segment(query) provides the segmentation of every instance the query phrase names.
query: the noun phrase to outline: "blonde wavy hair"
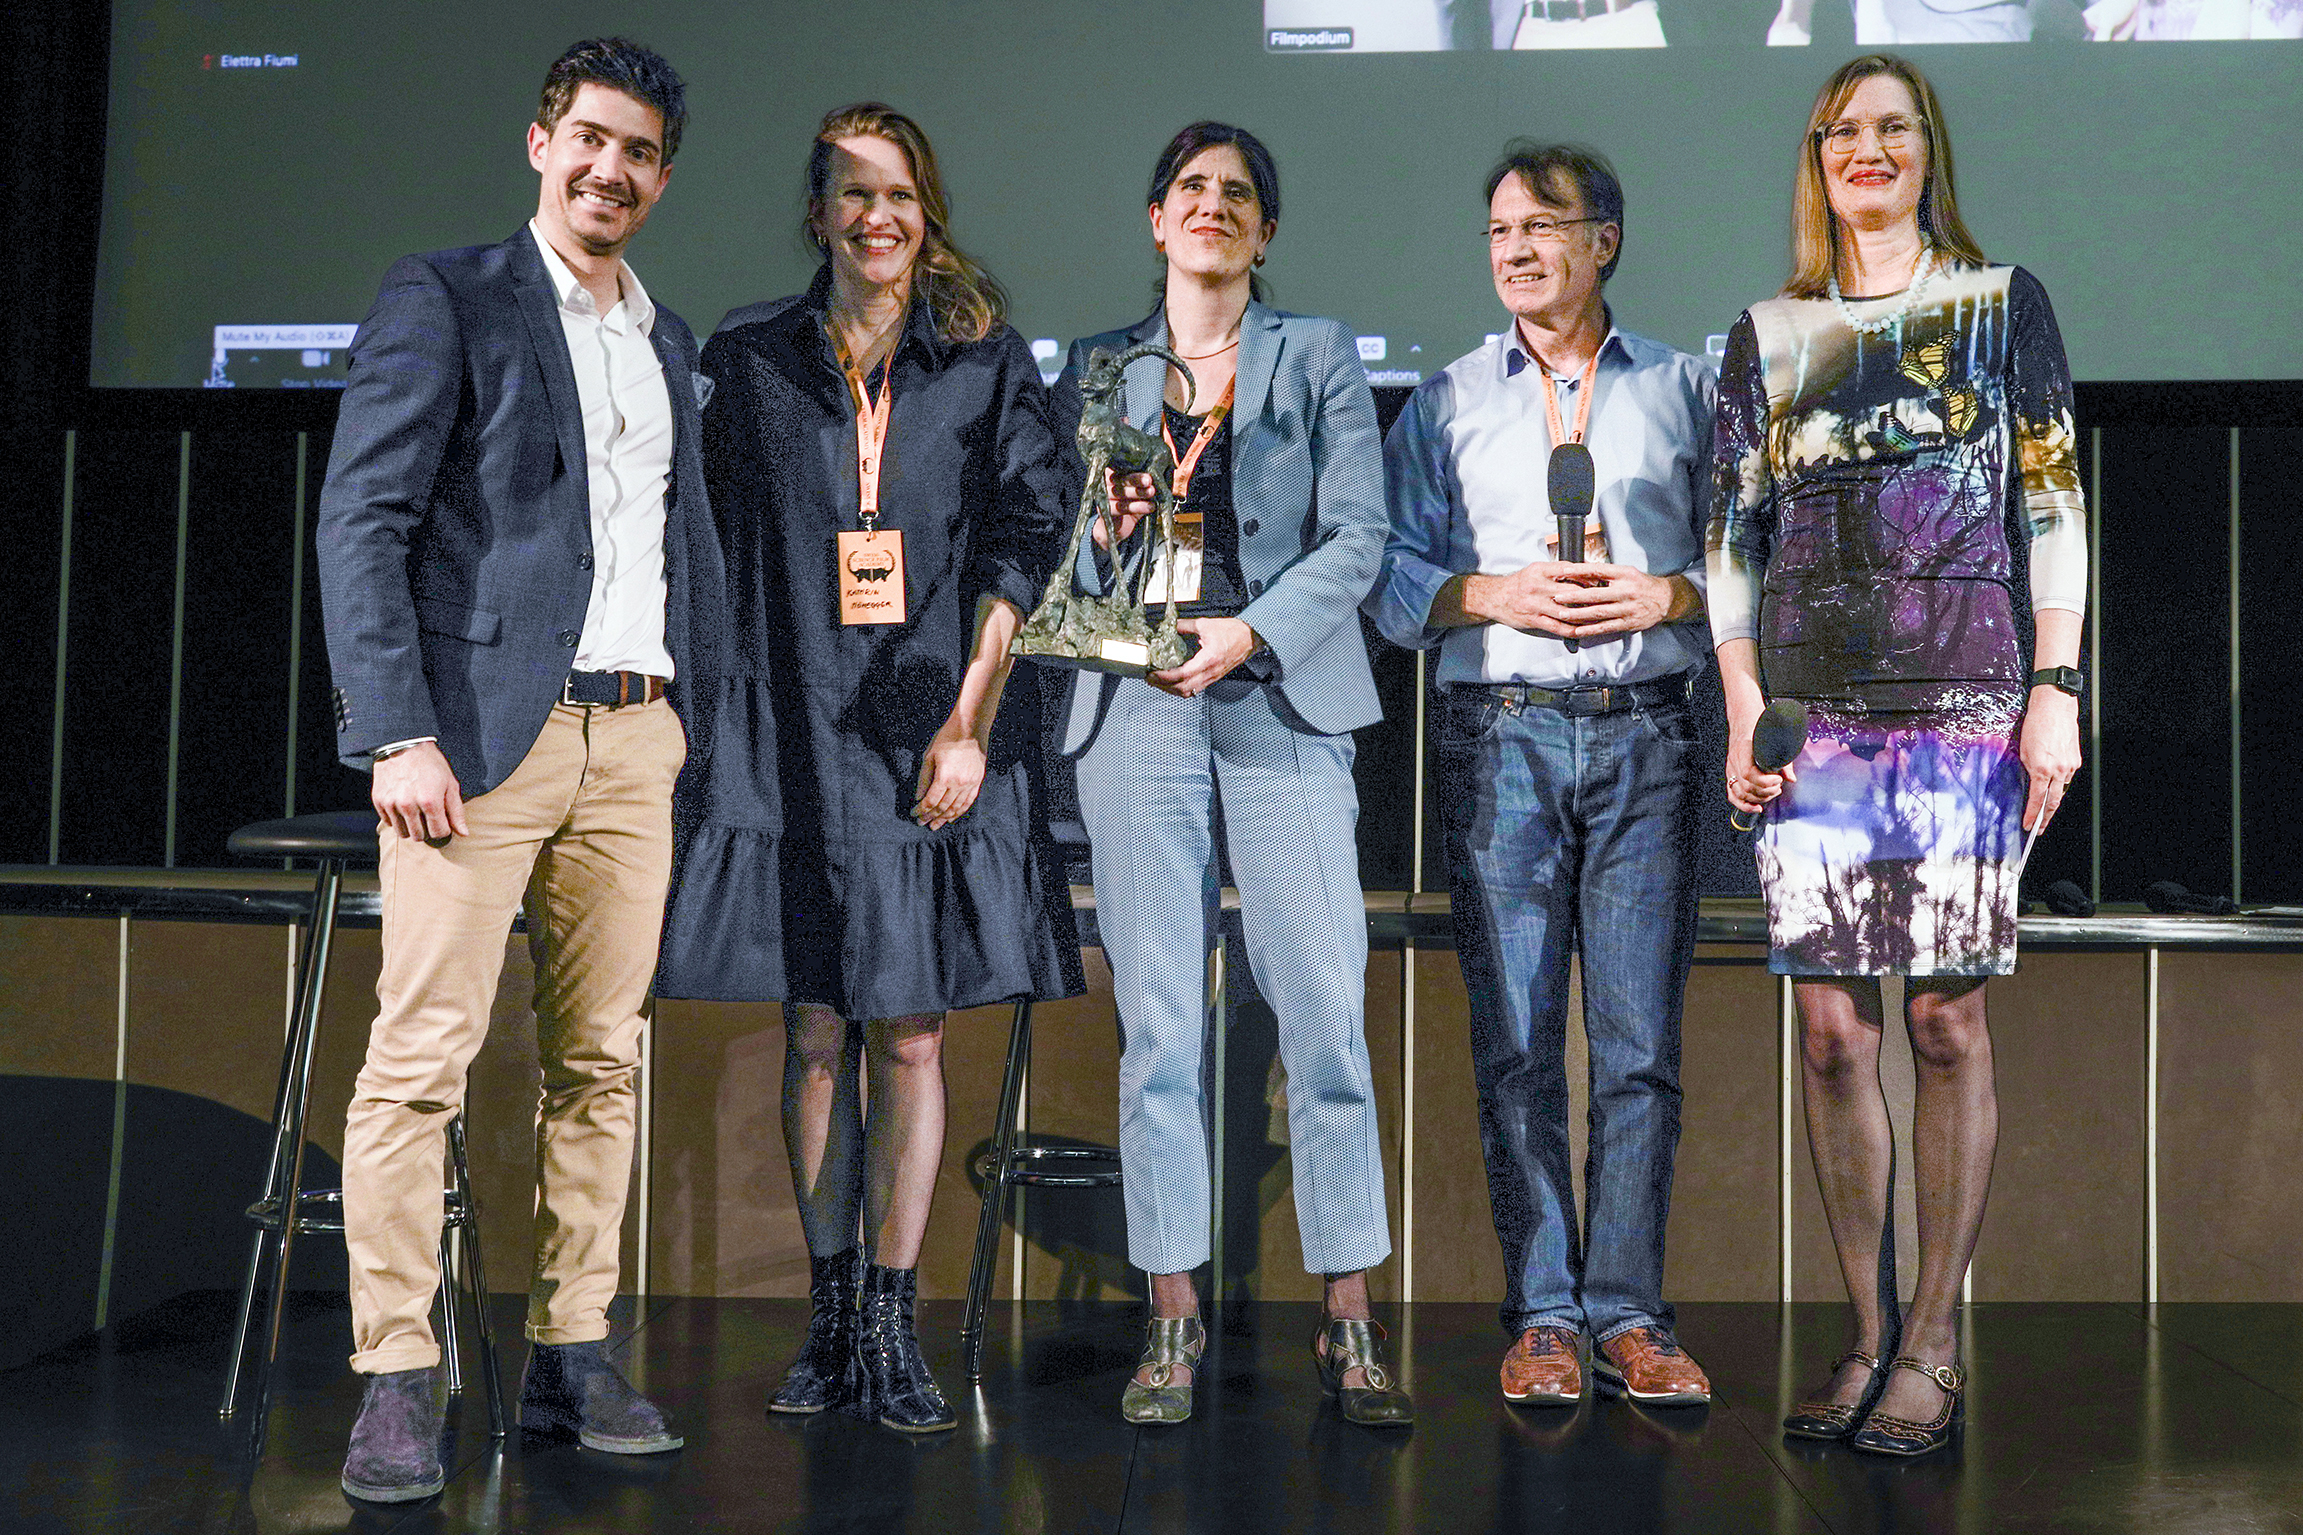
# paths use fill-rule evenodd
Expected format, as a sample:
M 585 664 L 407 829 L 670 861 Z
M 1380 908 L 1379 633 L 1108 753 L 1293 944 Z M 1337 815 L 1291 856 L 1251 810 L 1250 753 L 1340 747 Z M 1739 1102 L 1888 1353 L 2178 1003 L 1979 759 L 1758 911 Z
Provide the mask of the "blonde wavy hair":
M 1831 75 L 1816 97 L 1803 140 L 1794 186 L 1791 231 L 1792 271 L 1780 294 L 1790 298 L 1821 298 L 1827 294 L 1837 255 L 1838 221 L 1829 204 L 1822 166 L 1821 131 L 1837 119 L 1860 83 L 1882 74 L 1902 81 L 1912 94 L 1928 149 L 1927 173 L 1917 212 L 1921 231 L 1942 258 L 1979 267 L 1987 260 L 1957 211 L 1951 141 L 1937 95 L 1921 71 L 1906 59 L 1886 54 L 1868 54 L 1847 62 Z
M 835 109 L 824 117 L 808 158 L 805 234 L 821 250 L 825 246 L 815 223 L 825 204 L 832 154 L 840 139 L 874 136 L 897 146 L 906 156 L 925 222 L 925 237 L 913 269 L 912 299 L 925 302 L 937 333 L 947 341 L 960 344 L 982 341 L 1005 322 L 1008 298 L 1000 283 L 954 244 L 949 236 L 949 206 L 932 146 L 916 122 L 882 102 L 861 102 Z

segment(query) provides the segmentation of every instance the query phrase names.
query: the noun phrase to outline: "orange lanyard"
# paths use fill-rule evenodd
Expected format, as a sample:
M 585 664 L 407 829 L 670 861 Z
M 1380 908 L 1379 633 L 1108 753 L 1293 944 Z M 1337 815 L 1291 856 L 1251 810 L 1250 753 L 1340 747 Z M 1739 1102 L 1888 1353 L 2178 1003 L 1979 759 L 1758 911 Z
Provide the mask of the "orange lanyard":
M 879 513 L 879 480 L 892 403 L 892 367 L 893 352 L 882 362 L 882 388 L 876 400 L 872 397 L 866 377 L 852 368 L 843 369 L 857 404 L 857 438 L 861 523 L 866 532 L 875 531 Z
M 1182 502 L 1188 498 L 1190 484 L 1197 465 L 1211 441 L 1224 424 L 1234 400 L 1236 377 L 1226 388 L 1221 398 L 1204 419 L 1188 450 L 1179 457 L 1168 424 L 1164 400 L 1160 412 L 1161 432 L 1172 458 L 1177 460 L 1172 489 L 1176 500 Z
M 1574 426 L 1572 435 L 1565 430 L 1553 375 L 1539 356 L 1535 360 L 1542 378 L 1551 435 L 1555 447 L 1564 442 L 1583 443 L 1594 397 L 1594 383 L 1600 354 L 1596 351 L 1577 382 L 1578 396 Z

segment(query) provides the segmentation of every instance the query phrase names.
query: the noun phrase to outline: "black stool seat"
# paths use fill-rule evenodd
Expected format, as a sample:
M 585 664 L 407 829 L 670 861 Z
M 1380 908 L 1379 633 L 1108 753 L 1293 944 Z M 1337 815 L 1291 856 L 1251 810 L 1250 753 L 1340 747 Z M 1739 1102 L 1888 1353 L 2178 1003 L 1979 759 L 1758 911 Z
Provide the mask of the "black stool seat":
M 232 832 L 227 846 L 234 855 L 256 858 L 303 858 L 374 861 L 379 853 L 378 818 L 372 808 L 353 811 L 331 811 L 251 824 Z

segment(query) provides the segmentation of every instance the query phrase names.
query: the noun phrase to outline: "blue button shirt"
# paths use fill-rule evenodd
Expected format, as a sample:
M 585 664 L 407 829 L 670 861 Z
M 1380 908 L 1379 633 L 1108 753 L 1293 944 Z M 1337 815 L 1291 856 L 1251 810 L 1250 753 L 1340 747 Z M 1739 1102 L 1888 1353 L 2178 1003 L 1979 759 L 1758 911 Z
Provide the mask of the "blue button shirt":
M 1382 571 L 1364 606 L 1386 638 L 1408 649 L 1441 645 L 1440 685 L 1519 682 L 1553 688 L 1638 682 L 1682 672 L 1701 664 L 1710 643 L 1703 616 L 1567 650 L 1561 639 L 1491 624 L 1436 630 L 1428 621 L 1440 587 L 1457 574 L 1507 575 L 1556 555 L 1547 542 L 1557 532 L 1546 487 L 1551 435 L 1540 372 L 1517 339 L 1515 326 L 1418 387 L 1385 443 L 1390 529 Z M 1593 513 L 1606 535 L 1611 562 L 1705 586 L 1704 543 L 1716 378 L 1706 362 L 1657 342 L 1612 327 L 1600 351 L 1586 438 L 1597 473 Z M 1579 384 L 1557 379 L 1562 419 L 1574 422 Z

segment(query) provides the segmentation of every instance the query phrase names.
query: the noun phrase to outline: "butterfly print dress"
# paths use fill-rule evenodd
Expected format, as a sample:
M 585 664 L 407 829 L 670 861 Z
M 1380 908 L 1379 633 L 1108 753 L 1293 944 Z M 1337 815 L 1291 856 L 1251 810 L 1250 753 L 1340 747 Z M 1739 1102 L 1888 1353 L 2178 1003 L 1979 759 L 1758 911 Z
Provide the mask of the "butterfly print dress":
M 2019 267 L 1960 267 L 1936 273 L 1895 324 L 1868 334 L 1848 324 L 1896 310 L 1902 296 L 1866 301 L 1775 299 L 1749 309 L 1730 334 L 1718 402 L 1710 544 L 1715 637 L 1756 639 L 1767 696 L 1804 700 L 1812 723 L 1794 783 L 1771 807 L 1757 850 L 1778 974 L 1991 975 L 2013 970 L 2026 779 L 2015 750 L 2027 691 L 2033 609 L 2084 605 L 2084 515 L 2075 463 L 2067 364 L 2044 289 Z

